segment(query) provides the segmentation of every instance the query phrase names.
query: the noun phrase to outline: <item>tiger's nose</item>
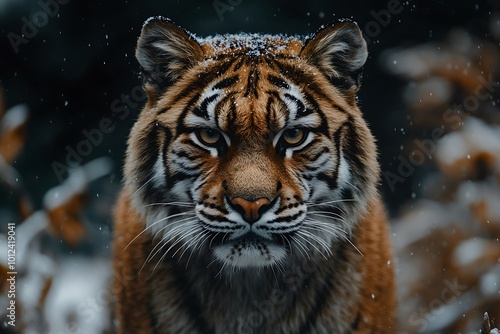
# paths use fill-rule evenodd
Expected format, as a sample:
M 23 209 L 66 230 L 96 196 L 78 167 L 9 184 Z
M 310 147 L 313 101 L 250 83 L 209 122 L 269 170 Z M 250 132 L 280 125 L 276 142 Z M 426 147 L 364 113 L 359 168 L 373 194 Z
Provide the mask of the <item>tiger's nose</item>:
M 231 202 L 235 210 L 238 211 L 247 222 L 252 223 L 256 222 L 264 212 L 268 209 L 271 202 L 266 198 L 260 198 L 253 201 L 247 200 L 241 197 L 232 198 Z

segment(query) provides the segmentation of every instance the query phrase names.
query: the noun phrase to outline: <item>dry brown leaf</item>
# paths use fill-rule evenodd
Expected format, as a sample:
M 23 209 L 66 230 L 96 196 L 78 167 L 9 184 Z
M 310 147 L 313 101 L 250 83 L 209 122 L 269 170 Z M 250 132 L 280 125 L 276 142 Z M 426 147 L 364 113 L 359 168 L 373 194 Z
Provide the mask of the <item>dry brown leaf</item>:
M 469 157 L 465 157 L 455 160 L 452 164 L 441 161 L 438 158 L 438 165 L 444 176 L 451 182 L 460 182 L 464 180 L 485 178 L 483 176 L 493 174 L 494 168 L 497 163 L 497 158 L 492 152 L 479 152 L 470 154 Z
M 18 200 L 19 204 L 19 210 L 21 215 L 22 221 L 24 221 L 34 212 L 33 205 L 30 199 L 25 195 L 21 195 Z
M 83 240 L 87 234 L 87 232 L 81 221 L 80 216 L 83 209 L 86 197 L 84 193 L 76 193 L 61 205 L 52 209 L 47 209 L 50 222 L 49 223 L 50 232 L 62 238 L 64 242 L 73 247 Z
M 9 272 L 8 268 L 0 264 L 0 291 L 4 291 L 4 289 L 7 285 L 6 277 L 7 279 L 7 273 Z
M 40 296 L 38 304 L 38 308 L 41 310 L 42 310 L 45 304 L 45 302 L 51 287 L 52 287 L 53 280 L 52 277 L 50 277 L 45 280 L 44 286 L 40 294 Z
M 20 152 L 25 142 L 26 138 L 28 114 L 27 107 L 23 105 L 19 105 L 9 109 L 0 122 L 0 155 L 2 155 L 7 163 L 12 163 Z
M 496 217 L 492 217 L 490 213 L 491 211 L 489 205 L 493 205 L 484 200 L 482 200 L 472 204 L 470 209 L 472 213 L 476 219 L 483 230 L 487 232 L 492 236 L 500 235 L 500 221 Z

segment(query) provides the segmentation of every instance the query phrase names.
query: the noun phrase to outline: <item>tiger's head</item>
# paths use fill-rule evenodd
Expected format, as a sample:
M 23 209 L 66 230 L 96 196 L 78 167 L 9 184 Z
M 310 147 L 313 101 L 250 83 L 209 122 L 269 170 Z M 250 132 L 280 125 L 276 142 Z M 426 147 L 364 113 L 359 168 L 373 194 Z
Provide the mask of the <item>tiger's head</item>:
M 132 196 L 133 206 L 147 221 L 146 233 L 152 233 L 159 241 L 153 252 L 179 258 L 203 257 L 217 261 L 230 268 L 258 268 L 279 265 L 294 257 L 329 256 L 335 243 L 348 238 L 371 200 L 377 196 L 376 184 L 379 172 L 374 141 L 356 104 L 356 93 L 359 89 L 361 69 L 367 58 L 366 44 L 357 25 L 349 21 L 336 22 L 305 38 L 255 34 L 226 35 L 207 38 L 198 38 L 175 25 L 170 20 L 158 17 L 146 21 L 138 41 L 136 56 L 142 68 L 143 85 L 149 99 L 130 134 L 125 169 L 125 185 Z

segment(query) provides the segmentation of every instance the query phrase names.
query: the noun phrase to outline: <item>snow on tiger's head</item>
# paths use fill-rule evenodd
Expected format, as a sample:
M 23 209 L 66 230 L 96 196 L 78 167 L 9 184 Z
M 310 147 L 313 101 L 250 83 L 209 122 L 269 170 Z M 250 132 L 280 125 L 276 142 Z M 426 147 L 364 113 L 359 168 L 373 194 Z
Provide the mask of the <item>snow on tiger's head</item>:
M 331 244 L 347 236 L 366 209 L 368 201 L 375 196 L 379 170 L 374 141 L 357 107 L 355 95 L 359 88 L 361 69 L 367 57 L 366 44 L 356 24 L 349 21 L 338 22 L 321 28 L 309 37 L 252 34 L 226 35 L 199 39 L 165 18 L 157 17 L 146 21 L 138 42 L 136 56 L 142 68 L 143 84 L 149 99 L 130 135 L 125 170 L 125 182 L 136 210 L 146 218 L 150 231 L 161 235 L 162 242 L 176 244 L 186 250 L 177 254 L 195 253 L 199 256 L 210 256 L 233 267 L 264 267 L 285 261 L 291 256 L 306 256 L 308 252 L 329 255 Z

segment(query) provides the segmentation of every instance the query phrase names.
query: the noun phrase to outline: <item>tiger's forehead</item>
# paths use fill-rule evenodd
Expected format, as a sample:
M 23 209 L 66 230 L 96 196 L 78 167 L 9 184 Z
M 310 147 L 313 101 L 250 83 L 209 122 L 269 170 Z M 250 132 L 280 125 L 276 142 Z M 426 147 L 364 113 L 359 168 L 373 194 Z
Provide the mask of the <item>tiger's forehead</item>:
M 236 71 L 228 70 L 225 75 L 213 81 L 203 89 L 195 107 L 186 115 L 184 122 L 187 127 L 205 127 L 216 128 L 242 138 L 250 139 L 267 138 L 266 136 L 275 134 L 286 127 L 317 127 L 321 122 L 321 116 L 311 109 L 306 100 L 300 87 L 285 78 L 266 61 L 267 56 L 258 56 L 240 55 L 241 59 L 235 62 Z
M 222 55 L 227 55 L 244 54 L 256 56 L 262 55 L 275 56 L 279 55 L 292 56 L 298 56 L 303 44 L 301 37 L 297 36 L 250 34 L 228 34 L 224 35 L 218 35 L 211 37 L 203 38 L 198 40 L 207 58 L 216 57 Z

